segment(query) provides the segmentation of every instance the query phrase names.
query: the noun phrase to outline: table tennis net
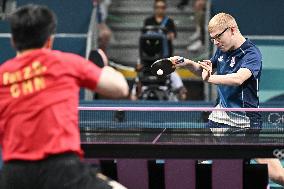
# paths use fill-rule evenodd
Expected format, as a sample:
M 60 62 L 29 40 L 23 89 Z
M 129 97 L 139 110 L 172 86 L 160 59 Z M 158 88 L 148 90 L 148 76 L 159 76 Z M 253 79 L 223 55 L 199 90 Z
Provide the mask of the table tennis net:
M 232 109 L 194 108 L 164 107 L 79 107 L 79 124 L 82 140 L 96 141 L 131 142 L 152 142 L 158 138 L 160 142 L 169 143 L 175 142 L 186 143 L 190 142 L 201 143 L 221 142 L 239 143 L 284 144 L 284 108 L 270 108 L 248 109 L 242 109 L 238 108 Z M 223 125 L 218 125 L 218 128 L 208 128 L 208 120 L 210 119 L 221 123 L 226 121 L 228 117 L 234 121 L 228 124 L 235 126 L 228 127 Z M 255 122 L 262 126 L 260 127 L 254 127 Z M 214 138 L 223 138 L 217 140 Z M 214 111 L 214 116 L 211 115 Z

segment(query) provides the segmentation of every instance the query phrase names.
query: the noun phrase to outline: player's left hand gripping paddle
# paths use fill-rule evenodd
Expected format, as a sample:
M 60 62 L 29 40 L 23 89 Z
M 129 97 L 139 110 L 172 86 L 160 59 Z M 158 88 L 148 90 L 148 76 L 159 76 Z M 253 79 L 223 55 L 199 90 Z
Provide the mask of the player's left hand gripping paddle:
M 175 61 L 170 58 L 161 59 L 154 62 L 151 66 L 151 71 L 153 75 L 160 76 L 165 76 L 170 74 L 175 71 L 176 67 L 175 65 L 184 62 L 184 58 L 182 56 Z

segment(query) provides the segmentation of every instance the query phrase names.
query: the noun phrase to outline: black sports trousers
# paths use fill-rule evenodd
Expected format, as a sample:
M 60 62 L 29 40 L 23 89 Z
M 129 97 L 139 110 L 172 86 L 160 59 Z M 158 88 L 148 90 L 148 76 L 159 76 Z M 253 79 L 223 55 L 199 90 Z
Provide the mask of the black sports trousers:
M 20 160 L 10 161 L 4 164 L 0 178 L 0 188 L 3 189 L 109 189 L 113 188 L 109 184 L 110 180 L 99 173 L 98 167 L 92 167 L 82 162 L 78 156 L 72 153 L 65 153 L 67 154 L 55 155 L 51 156 L 46 159 L 38 161 L 24 161 Z

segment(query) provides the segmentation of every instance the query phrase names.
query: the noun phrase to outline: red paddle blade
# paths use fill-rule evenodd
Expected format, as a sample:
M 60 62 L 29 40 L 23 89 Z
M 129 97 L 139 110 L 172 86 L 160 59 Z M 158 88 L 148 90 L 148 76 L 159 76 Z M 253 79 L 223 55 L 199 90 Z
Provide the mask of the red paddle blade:
M 176 67 L 175 66 L 171 60 L 167 58 L 168 59 L 163 59 L 155 61 L 151 66 L 151 71 L 153 75 L 160 76 L 165 76 L 170 74 L 175 71 Z

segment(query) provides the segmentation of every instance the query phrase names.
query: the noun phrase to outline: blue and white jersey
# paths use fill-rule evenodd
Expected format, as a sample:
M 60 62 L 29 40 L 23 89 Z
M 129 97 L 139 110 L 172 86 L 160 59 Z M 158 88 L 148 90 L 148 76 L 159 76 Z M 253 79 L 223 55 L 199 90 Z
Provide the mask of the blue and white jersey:
M 214 68 L 216 68 L 216 75 L 223 75 L 232 73 L 236 73 L 240 68 L 246 68 L 250 70 L 253 75 L 240 86 L 217 85 L 218 97 L 217 101 L 218 107 L 231 108 L 257 108 L 259 105 L 258 90 L 259 92 L 259 82 L 261 74 L 262 66 L 262 56 L 260 51 L 249 39 L 245 39 L 247 40 L 237 49 L 232 51 L 223 52 L 218 48 L 215 54 L 211 59 Z M 249 127 L 252 119 L 257 120 L 260 118 L 259 113 L 239 112 L 228 112 L 223 116 L 219 115 L 215 112 L 216 113 L 210 115 L 209 119 L 216 122 L 228 124 L 232 126 Z

